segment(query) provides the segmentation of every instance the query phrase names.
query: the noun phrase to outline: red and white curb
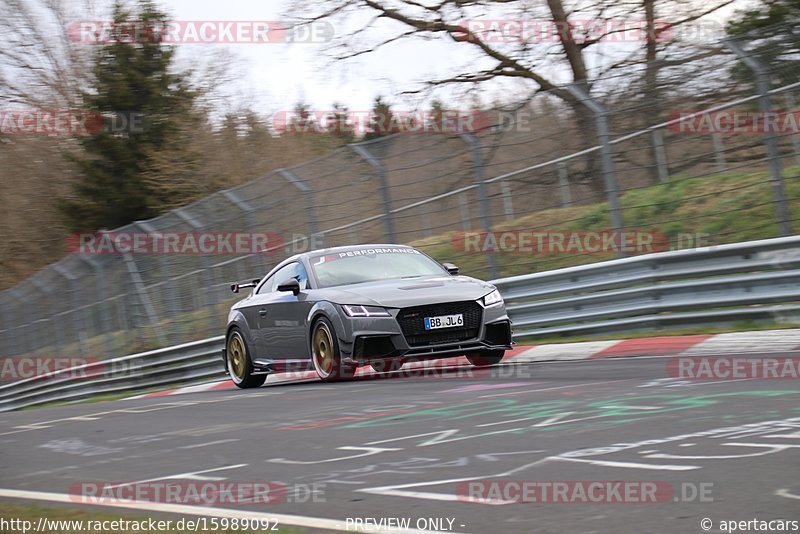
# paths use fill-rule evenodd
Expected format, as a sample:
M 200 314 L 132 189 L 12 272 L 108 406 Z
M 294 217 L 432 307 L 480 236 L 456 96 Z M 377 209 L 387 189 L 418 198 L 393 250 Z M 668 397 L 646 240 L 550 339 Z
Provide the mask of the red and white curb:
M 533 346 L 518 346 L 507 352 L 503 363 L 521 363 L 551 361 L 571 361 L 610 358 L 654 356 L 711 356 L 756 353 L 774 353 L 800 351 L 800 329 L 710 334 L 570 343 Z M 236 389 L 230 379 L 154 392 L 127 398 L 126 400 L 158 397 L 210 391 Z M 418 370 L 443 369 L 470 365 L 464 356 L 408 363 L 401 368 L 403 372 Z M 269 375 L 265 384 L 274 384 L 302 380 L 316 380 L 315 371 L 298 372 Z M 366 376 L 378 374 L 368 366 L 359 369 L 355 376 Z

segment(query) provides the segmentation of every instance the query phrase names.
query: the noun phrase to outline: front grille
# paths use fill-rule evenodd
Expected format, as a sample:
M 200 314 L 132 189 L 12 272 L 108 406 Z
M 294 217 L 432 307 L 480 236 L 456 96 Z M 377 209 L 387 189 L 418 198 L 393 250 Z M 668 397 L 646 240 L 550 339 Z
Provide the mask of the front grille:
M 397 316 L 398 322 L 409 346 L 417 346 L 462 341 L 474 338 L 478 336 L 482 318 L 483 309 L 476 301 L 464 301 L 420 306 L 402 309 Z M 424 325 L 424 318 L 428 317 L 463 314 L 464 324 L 462 328 L 447 329 L 425 330 Z
M 409 346 L 417 346 L 448 343 L 462 341 L 475 338 L 479 331 L 478 327 L 473 329 L 466 329 L 436 330 L 427 332 L 427 333 L 414 336 L 405 336 Z

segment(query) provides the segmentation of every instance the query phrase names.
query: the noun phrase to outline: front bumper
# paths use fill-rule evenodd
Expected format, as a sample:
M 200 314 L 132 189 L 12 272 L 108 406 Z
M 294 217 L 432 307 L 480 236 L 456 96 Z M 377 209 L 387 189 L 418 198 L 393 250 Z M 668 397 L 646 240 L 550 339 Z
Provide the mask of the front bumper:
M 477 334 L 466 339 L 426 343 L 420 342 L 409 344 L 408 337 L 416 338 L 404 334 L 397 317 L 402 310 L 390 310 L 393 317 L 347 318 L 343 321 L 344 330 L 340 335 L 340 351 L 344 364 L 362 365 L 375 361 L 400 358 L 417 359 L 430 359 L 460 355 L 487 350 L 510 350 L 514 345 L 512 338 L 512 324 L 503 305 L 488 307 L 483 307 Z

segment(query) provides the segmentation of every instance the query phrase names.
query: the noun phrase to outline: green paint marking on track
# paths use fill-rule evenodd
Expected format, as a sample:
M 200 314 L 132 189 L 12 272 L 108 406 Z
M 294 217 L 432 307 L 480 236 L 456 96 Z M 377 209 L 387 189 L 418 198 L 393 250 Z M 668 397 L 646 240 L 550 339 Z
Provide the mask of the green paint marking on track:
M 800 390 L 756 390 L 748 391 L 715 393 L 687 397 L 683 394 L 663 394 L 616 398 L 585 403 L 569 400 L 559 400 L 522 403 L 514 399 L 491 399 L 431 408 L 405 413 L 400 416 L 388 416 L 346 424 L 339 428 L 376 428 L 431 421 L 459 421 L 492 415 L 498 421 L 508 420 L 509 424 L 518 423 L 524 424 L 528 420 L 546 420 L 560 416 L 564 417 L 546 425 L 532 427 L 538 430 L 562 427 L 584 419 L 619 418 L 616 423 L 639 421 L 665 413 L 710 407 L 730 398 L 750 397 L 754 398 L 787 396 L 800 394 Z M 527 432 L 531 428 L 510 429 L 519 434 Z

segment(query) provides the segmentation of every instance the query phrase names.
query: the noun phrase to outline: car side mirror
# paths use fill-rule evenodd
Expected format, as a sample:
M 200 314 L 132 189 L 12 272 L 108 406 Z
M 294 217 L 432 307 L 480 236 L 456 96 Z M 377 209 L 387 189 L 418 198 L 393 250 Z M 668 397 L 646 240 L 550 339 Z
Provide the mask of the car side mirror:
M 459 267 L 454 264 L 450 263 L 442 263 L 443 267 L 447 270 L 450 275 L 455 276 L 459 274 Z
M 278 285 L 277 290 L 280 292 L 292 292 L 296 297 L 300 292 L 300 285 L 298 279 L 292 278 Z

